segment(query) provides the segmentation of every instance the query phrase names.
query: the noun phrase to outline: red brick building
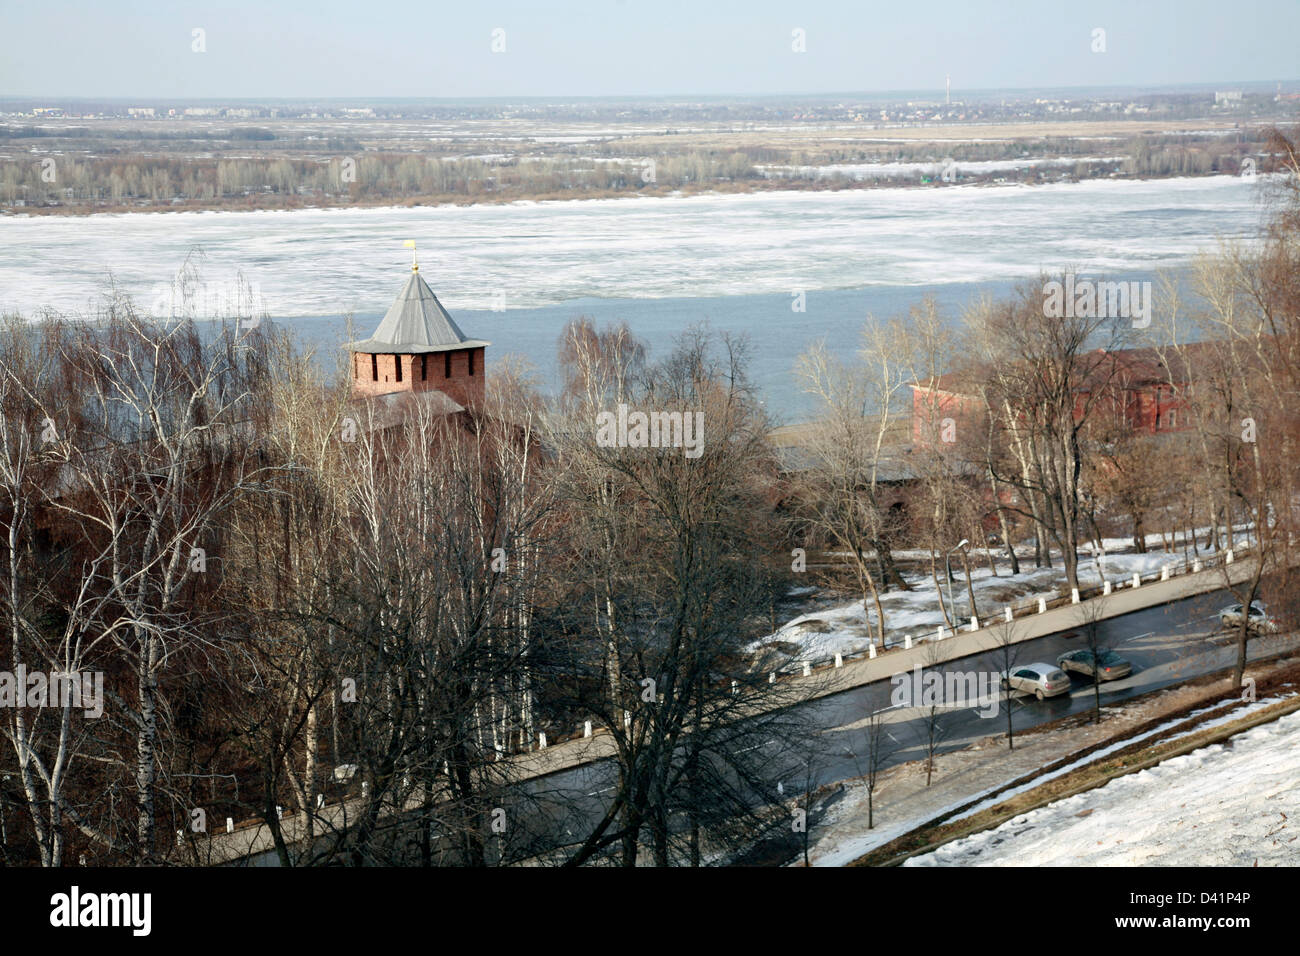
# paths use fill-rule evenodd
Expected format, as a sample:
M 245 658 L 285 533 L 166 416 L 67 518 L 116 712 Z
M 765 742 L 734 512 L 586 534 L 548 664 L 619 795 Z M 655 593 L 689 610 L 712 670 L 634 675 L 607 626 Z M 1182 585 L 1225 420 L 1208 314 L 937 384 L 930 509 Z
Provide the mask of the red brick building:
M 1080 419 L 1090 399 L 1094 402 L 1093 421 L 1113 416 L 1135 433 L 1154 435 L 1186 430 L 1192 426 L 1182 391 L 1191 378 L 1184 357 L 1170 350 L 1165 357 L 1151 347 L 1105 352 L 1099 349 L 1088 373 L 1075 387 L 1075 415 Z M 952 441 L 943 435 L 945 418 L 955 423 L 983 415 L 981 400 L 973 393 L 971 383 L 981 378 L 980 368 L 944 375 L 927 383 L 913 383 L 913 441 L 919 445 L 931 444 L 933 434 L 940 441 Z M 1186 359 L 1194 362 L 1212 343 L 1186 346 Z
M 459 406 L 469 407 L 482 403 L 485 391 L 485 350 L 489 342 L 467 338 L 419 274 L 418 265 L 413 265 L 411 275 L 395 301 L 370 337 L 344 346 L 351 352 L 351 370 L 354 396 L 358 398 L 403 393 L 441 392 Z

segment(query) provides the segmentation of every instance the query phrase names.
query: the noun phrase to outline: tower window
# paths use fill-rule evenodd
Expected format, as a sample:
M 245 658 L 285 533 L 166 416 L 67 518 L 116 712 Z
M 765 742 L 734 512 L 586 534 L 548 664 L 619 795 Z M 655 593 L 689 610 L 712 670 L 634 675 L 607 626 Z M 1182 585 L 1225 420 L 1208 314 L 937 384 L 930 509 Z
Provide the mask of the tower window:
M 372 376 L 372 380 L 378 382 L 378 376 L 377 355 L 373 353 L 371 354 Z
M 444 371 L 444 378 L 451 378 L 451 353 L 449 352 L 444 353 L 445 364 Z
M 395 367 L 395 378 L 396 382 L 402 382 L 403 378 L 402 363 L 402 356 L 396 354 L 393 356 Z
M 468 351 L 468 376 L 474 376 L 475 372 L 475 367 L 474 358 L 475 354 L 473 350 Z
M 428 353 L 421 353 L 421 381 L 427 380 Z

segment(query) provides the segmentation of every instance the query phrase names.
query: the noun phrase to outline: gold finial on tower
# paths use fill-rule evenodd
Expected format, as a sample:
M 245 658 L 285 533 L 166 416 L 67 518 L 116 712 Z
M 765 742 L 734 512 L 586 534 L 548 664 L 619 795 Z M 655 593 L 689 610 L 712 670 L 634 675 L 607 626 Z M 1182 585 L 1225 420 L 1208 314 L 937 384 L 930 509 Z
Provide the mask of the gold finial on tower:
M 404 246 L 412 249 L 412 265 L 411 269 L 413 273 L 418 273 L 419 268 L 415 250 L 416 250 L 416 241 L 409 239 L 404 241 Z

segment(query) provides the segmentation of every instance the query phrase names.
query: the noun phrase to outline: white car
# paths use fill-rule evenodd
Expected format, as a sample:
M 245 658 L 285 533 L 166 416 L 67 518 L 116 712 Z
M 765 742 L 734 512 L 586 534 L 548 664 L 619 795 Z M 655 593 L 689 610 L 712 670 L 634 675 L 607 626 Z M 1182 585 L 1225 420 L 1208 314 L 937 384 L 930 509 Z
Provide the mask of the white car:
M 1248 629 L 1252 630 L 1272 632 L 1278 629 L 1277 622 L 1269 615 L 1263 602 L 1256 601 L 1251 604 L 1248 613 Z M 1243 604 L 1236 604 L 1223 608 L 1219 613 L 1219 618 L 1222 625 L 1227 628 L 1239 627 L 1242 619 Z
M 1071 687 L 1070 678 L 1056 665 L 1044 663 L 1034 663 L 1012 667 L 1009 676 L 1007 671 L 1001 671 L 1001 687 L 1034 694 L 1038 700 L 1068 693 Z

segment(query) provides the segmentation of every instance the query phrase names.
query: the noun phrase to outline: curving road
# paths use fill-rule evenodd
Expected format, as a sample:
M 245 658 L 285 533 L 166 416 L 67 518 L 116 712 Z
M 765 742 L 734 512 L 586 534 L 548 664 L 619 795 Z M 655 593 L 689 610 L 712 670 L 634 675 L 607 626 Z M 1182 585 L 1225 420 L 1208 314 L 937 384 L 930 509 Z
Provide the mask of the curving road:
M 1235 634 L 1224 633 L 1218 623 L 1217 610 L 1235 602 L 1229 591 L 1219 590 L 1099 622 L 1100 640 L 1134 664 L 1131 676 L 1102 684 L 1101 702 L 1103 707 L 1233 665 L 1235 658 Z M 808 702 L 795 708 L 817 732 L 809 753 L 802 760 L 781 766 L 774 747 L 773 772 L 790 794 L 804 791 L 811 762 L 813 785 L 830 784 L 862 775 L 867 744 L 867 715 L 882 710 L 891 751 L 887 766 L 925 757 L 925 721 L 918 708 L 907 709 L 891 707 L 892 681 L 884 680 Z M 524 782 L 520 787 L 532 800 L 525 824 L 536 833 L 540 826 L 550 830 L 560 844 L 577 839 L 599 820 L 608 806 L 616 780 L 614 766 L 607 760 Z M 1094 708 L 1093 684 L 1087 679 L 1074 674 L 1070 694 L 1041 701 L 1025 694 L 997 695 L 997 713 L 987 717 L 988 706 L 945 709 L 938 722 L 942 729 L 939 753 L 963 748 L 984 736 L 1006 734 L 1005 706 L 1012 706 L 1012 727 L 1018 732 Z M 1016 665 L 1037 662 L 1054 664 L 1059 653 L 1087 646 L 1084 638 L 1069 630 L 1026 641 L 1014 647 Z M 1004 667 L 1000 650 L 972 655 L 939 665 L 939 669 L 995 674 Z M 1251 640 L 1249 656 L 1254 659 L 1300 643 L 1298 636 L 1269 636 Z

